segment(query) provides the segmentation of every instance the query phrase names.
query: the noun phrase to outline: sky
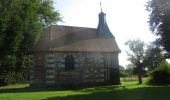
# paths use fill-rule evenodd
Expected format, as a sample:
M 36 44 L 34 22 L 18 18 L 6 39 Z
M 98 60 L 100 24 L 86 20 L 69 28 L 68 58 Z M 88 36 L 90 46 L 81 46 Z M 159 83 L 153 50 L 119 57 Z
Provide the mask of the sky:
M 109 27 L 113 35 L 114 35 L 118 45 L 121 50 L 121 52 L 119 55 L 119 64 L 125 66 L 131 62 L 127 61 L 127 56 L 126 51 L 128 51 L 128 46 L 125 45 L 125 42 L 129 40 L 138 39 L 142 40 L 146 43 L 148 44 L 153 41 L 155 40 L 156 36 L 153 35 L 149 29 L 148 19 L 149 17 L 149 12 L 146 11 L 146 9 L 145 5 L 146 5 L 148 0 L 57 0 L 53 0 L 55 1 L 54 5 L 56 10 L 58 10 L 63 18 L 63 22 L 59 22 L 58 24 L 60 25 L 75 26 L 86 27 L 97 28 L 98 22 L 98 15 L 101 11 L 100 6 L 100 1 L 101 1 L 102 5 L 102 11 L 107 14 L 106 15 L 106 20 Z

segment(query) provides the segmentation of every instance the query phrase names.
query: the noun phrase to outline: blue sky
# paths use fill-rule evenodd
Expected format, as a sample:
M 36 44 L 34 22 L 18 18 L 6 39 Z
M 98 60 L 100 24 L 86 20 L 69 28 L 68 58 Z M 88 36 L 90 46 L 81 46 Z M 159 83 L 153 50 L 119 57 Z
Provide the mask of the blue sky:
M 128 64 L 126 52 L 129 49 L 123 44 L 130 39 L 140 39 L 147 43 L 149 43 L 155 39 L 156 37 L 150 32 L 148 24 L 148 17 L 149 13 L 144 9 L 146 9 L 145 5 L 148 0 L 102 0 L 102 5 L 103 13 L 104 11 L 106 13 L 106 17 L 107 23 L 112 33 L 115 37 L 118 44 L 122 52 L 119 56 L 119 60 L 120 64 L 124 66 Z M 55 9 L 58 10 L 63 18 L 63 22 L 57 23 L 60 25 L 76 26 L 97 28 L 98 22 L 98 15 L 100 12 L 100 0 L 54 0 L 55 2 Z

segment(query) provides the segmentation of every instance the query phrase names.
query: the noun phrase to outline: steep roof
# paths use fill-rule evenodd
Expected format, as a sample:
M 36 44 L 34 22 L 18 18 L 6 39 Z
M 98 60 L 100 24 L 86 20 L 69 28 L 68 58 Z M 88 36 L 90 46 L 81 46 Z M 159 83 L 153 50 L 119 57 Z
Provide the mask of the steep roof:
M 98 36 L 97 29 L 93 28 L 78 27 L 68 26 L 52 25 L 54 26 L 49 27 L 45 29 L 44 30 L 40 39 L 34 49 L 35 52 L 42 51 L 84 51 L 101 52 L 115 52 L 119 53 L 120 51 L 120 50 L 116 42 L 114 37 L 103 37 L 99 35 Z
M 97 32 L 98 36 L 108 38 L 112 37 L 113 39 L 114 37 L 109 28 L 106 21 L 106 14 L 104 12 L 100 12 L 99 15 L 99 21 L 97 29 Z

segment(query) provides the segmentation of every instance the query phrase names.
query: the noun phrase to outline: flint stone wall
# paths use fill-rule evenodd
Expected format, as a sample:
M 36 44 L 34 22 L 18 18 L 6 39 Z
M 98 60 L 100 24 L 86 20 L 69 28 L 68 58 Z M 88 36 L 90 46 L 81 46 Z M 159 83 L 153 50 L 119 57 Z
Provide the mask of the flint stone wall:
M 30 56 L 30 82 L 31 86 L 61 86 L 70 85 L 75 86 L 80 85 L 86 85 L 105 84 L 119 84 L 120 82 L 119 78 L 118 61 L 118 54 L 110 53 L 98 53 L 76 52 L 54 52 L 52 53 L 38 53 Z M 75 65 L 74 66 L 74 70 L 66 70 L 65 67 L 65 57 L 68 55 L 72 55 L 74 58 Z

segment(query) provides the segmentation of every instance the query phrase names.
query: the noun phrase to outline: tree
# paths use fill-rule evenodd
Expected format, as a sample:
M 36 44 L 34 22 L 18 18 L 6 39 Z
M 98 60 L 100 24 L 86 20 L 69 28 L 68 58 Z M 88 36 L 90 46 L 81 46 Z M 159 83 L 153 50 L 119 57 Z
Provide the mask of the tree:
M 0 54 L 0 79 L 6 75 L 11 72 L 21 72 L 25 75 L 25 72 L 28 68 L 28 57 L 30 53 L 31 49 L 38 39 L 39 39 L 42 29 L 47 26 L 51 23 L 54 23 L 60 20 L 60 15 L 58 11 L 54 11 L 53 4 L 52 0 L 1 0 L 0 3 Z
M 170 65 L 165 59 L 163 60 L 162 61 L 158 66 L 158 67 L 153 70 L 150 74 L 151 77 L 149 81 L 147 81 L 151 84 L 158 85 L 170 85 Z
M 150 70 L 148 71 L 154 70 L 164 59 L 165 61 L 165 58 L 162 53 L 162 51 L 160 47 L 157 43 L 154 42 L 146 46 L 146 45 L 143 41 L 139 40 L 130 40 L 125 43 L 125 44 L 129 46 L 129 52 L 127 52 L 128 56 L 128 60 L 136 67 L 133 72 L 138 75 L 138 77 L 139 83 L 143 83 L 142 82 L 141 76 L 145 73 L 147 72 L 143 69 L 146 68 Z
M 136 75 L 135 70 L 135 66 L 133 64 L 130 64 L 126 65 L 126 70 L 127 76 L 133 76 L 135 73 Z
M 160 36 L 157 40 L 164 48 L 168 53 L 167 52 L 167 57 L 170 57 L 170 0 L 150 0 L 147 5 L 147 11 L 149 11 L 150 12 L 149 21 L 151 31 L 156 35 Z
M 148 45 L 145 53 L 144 64 L 144 66 L 146 69 L 147 67 L 149 71 L 154 70 L 161 62 L 161 61 L 165 59 L 162 53 L 162 49 L 161 51 L 160 46 L 154 43 L 150 43 L 152 44 Z
M 119 65 L 120 76 L 123 77 L 127 76 L 126 70 L 123 66 Z
M 128 60 L 134 65 L 136 66 L 137 70 L 138 80 L 139 84 L 142 84 L 142 73 L 143 63 L 145 55 L 144 56 L 145 52 L 144 47 L 145 47 L 145 43 L 143 41 L 139 40 L 130 40 L 128 41 L 124 44 L 129 46 L 129 52 L 127 52 L 128 56 Z

